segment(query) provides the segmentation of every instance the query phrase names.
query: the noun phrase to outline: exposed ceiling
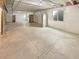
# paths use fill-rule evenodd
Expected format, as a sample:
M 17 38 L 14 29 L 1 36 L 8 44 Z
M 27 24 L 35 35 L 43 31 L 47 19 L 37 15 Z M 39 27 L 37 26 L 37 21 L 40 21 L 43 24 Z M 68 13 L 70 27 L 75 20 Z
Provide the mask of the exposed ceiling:
M 54 7 L 61 4 L 66 4 L 64 3 L 72 0 L 15 0 L 13 7 L 13 10 L 18 11 L 32 11 L 41 9 L 45 9 L 49 8 Z M 79 0 L 78 0 L 78 1 L 79 1 Z
M 27 11 L 36 10 L 48 8 L 53 6 L 55 4 L 52 4 L 52 3 L 40 0 L 15 0 L 13 7 L 14 10 L 29 10 Z

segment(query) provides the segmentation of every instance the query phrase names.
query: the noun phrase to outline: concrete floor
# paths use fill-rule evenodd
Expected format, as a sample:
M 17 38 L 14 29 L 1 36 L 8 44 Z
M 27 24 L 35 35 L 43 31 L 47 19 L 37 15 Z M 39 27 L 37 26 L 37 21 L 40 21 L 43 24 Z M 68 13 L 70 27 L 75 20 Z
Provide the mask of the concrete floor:
M 9 24 L 8 26 L 7 24 L 6 34 L 1 37 L 0 38 L 0 59 L 79 59 L 79 36 L 63 32 L 50 28 L 45 28 L 34 26 L 36 27 L 32 26 L 24 26 L 17 24 Z

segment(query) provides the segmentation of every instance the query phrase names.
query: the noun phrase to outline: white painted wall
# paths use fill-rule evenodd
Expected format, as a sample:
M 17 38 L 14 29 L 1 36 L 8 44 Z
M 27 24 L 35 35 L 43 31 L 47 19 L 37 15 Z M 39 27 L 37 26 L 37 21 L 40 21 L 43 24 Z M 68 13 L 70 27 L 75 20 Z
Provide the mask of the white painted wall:
M 54 21 L 53 19 L 53 15 L 52 17 L 53 13 L 53 9 L 49 10 L 48 13 L 49 16 L 48 17 L 49 23 L 48 21 L 49 25 L 50 26 L 51 26 L 55 28 L 61 29 L 65 31 L 74 33 L 79 34 L 79 5 L 74 5 L 76 6 L 71 6 L 63 8 L 64 10 L 64 21 Z
M 43 27 L 46 27 L 46 19 L 47 21 L 46 17 L 47 19 L 47 14 L 43 14 Z
M 16 23 L 25 24 L 26 22 L 26 15 L 24 14 L 16 14 Z
M 42 24 L 43 18 L 44 17 L 42 17 L 44 13 L 48 14 L 47 19 L 48 17 L 48 26 L 52 26 L 51 27 L 60 29 L 64 31 L 71 32 L 72 33 L 79 34 L 79 5 L 74 5 L 76 6 L 69 6 L 61 8 L 56 8 L 59 9 L 63 9 L 64 11 L 64 21 L 54 21 L 53 18 L 53 10 L 54 10 L 56 9 L 51 9 L 47 10 L 43 11 L 45 10 L 41 11 L 34 12 L 36 13 L 33 15 L 35 15 L 34 19 L 35 17 L 35 22 Z
M 23 24 L 25 24 L 27 22 L 26 13 L 27 12 L 17 11 L 14 13 L 15 17 L 16 23 Z
M 25 24 L 29 22 L 29 15 L 34 13 L 30 12 L 22 11 L 16 11 L 17 12 L 14 12 L 15 17 L 16 15 L 16 23 L 23 24 Z

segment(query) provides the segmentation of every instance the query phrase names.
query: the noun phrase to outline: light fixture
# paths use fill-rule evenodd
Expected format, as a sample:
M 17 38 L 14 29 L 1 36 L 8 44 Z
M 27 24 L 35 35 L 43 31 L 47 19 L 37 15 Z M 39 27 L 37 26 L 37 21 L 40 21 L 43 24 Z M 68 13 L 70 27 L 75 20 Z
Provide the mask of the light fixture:
M 40 7 L 42 4 L 42 0 L 40 0 L 40 5 L 39 3 Z

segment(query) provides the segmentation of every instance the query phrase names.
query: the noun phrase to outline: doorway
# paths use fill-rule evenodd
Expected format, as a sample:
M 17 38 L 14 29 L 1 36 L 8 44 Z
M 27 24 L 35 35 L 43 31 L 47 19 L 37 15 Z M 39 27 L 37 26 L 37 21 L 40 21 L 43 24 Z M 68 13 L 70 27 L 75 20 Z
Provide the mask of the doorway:
M 15 23 L 16 21 L 16 16 L 14 14 L 13 17 L 12 22 Z
M 29 15 L 29 23 L 33 23 L 34 21 L 34 15 Z

